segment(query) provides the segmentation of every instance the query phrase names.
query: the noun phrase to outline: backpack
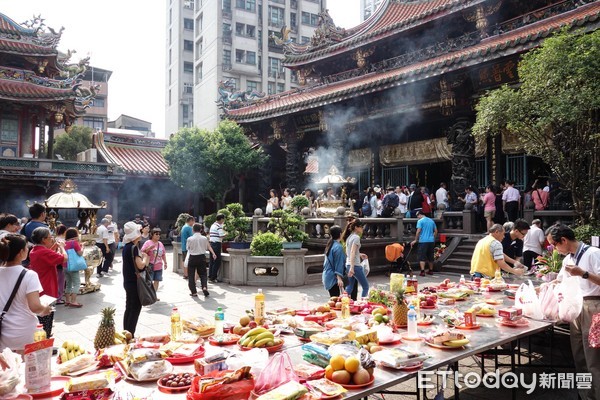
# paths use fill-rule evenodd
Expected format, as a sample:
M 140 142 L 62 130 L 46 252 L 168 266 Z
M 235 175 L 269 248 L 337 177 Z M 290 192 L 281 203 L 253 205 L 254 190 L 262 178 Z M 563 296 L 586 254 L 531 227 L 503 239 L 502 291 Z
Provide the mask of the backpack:
M 387 207 L 395 209 L 396 208 L 399 206 L 399 196 L 395 193 L 391 193 L 386 196 L 388 196 Z
M 367 196 L 363 202 L 362 208 L 361 209 L 363 217 L 370 217 L 372 212 L 372 210 L 370 202 Z

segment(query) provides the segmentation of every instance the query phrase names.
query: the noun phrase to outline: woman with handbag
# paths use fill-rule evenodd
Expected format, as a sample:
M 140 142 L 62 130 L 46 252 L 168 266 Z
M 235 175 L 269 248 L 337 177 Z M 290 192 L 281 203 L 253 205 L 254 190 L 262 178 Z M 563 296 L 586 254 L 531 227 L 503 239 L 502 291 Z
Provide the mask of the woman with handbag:
M 156 227 L 151 230 L 150 239 L 143 244 L 141 251 L 147 255 L 153 272 L 153 284 L 155 291 L 157 291 L 160 283 L 163 279 L 162 273 L 164 268 L 166 271 L 167 265 L 166 253 L 164 245 L 160 241 L 161 228 Z
M 140 226 L 131 220 L 124 225 L 124 230 L 125 234 L 123 238 L 124 248 L 123 246 L 122 257 L 123 267 L 122 271 L 123 275 L 123 284 L 126 294 L 126 306 L 123 319 L 123 328 L 134 335 L 142 306 L 139 296 L 137 285 L 137 281 L 139 272 L 143 272 L 148 262 L 148 256 L 139 250 L 138 244 L 141 238 Z
M 81 281 L 80 276 L 80 270 L 72 271 L 67 268 L 65 269 L 65 279 L 66 283 L 65 292 L 65 306 L 70 307 L 79 308 L 84 306 L 76 301 L 77 295 L 79 291 Z M 69 251 L 71 249 L 79 256 L 83 256 L 83 251 L 79 242 L 79 231 L 75 228 L 68 228 L 65 233 L 65 251 Z
M 27 242 L 25 236 L 14 234 L 7 234 L 0 241 L 0 307 L 3 307 L 0 318 L 0 349 L 7 348 L 22 353 L 25 345 L 33 341 L 33 335 L 36 329 L 38 322 L 36 315 L 44 316 L 51 313 L 51 307 L 40 303 L 40 294 L 42 287 L 38 275 L 33 271 L 25 269 L 21 264 L 27 257 L 28 253 Z
M 322 277 L 324 288 L 328 291 L 330 296 L 340 296 L 344 289 L 344 282 L 346 257 L 344 253 L 343 247 L 340 242 L 342 231 L 341 227 L 334 225 L 330 229 L 330 238 L 325 249 L 325 258 Z
M 34 245 L 29 254 L 30 261 L 29 268 L 37 273 L 43 289 L 40 294 L 58 298 L 57 269 L 57 265 L 67 261 L 68 258 L 63 246 L 55 241 L 47 227 L 39 227 L 34 229 L 31 236 L 31 240 Z M 38 317 L 39 322 L 43 325 L 49 339 L 52 335 L 52 329 L 54 312 L 51 312 L 48 316 Z

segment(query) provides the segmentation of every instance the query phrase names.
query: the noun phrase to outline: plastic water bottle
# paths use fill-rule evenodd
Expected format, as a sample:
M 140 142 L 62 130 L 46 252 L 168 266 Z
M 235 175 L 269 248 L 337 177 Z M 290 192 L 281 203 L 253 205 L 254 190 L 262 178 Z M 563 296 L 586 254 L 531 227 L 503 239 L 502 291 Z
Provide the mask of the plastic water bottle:
M 215 315 L 215 329 L 214 336 L 223 335 L 224 331 L 223 332 L 224 318 L 224 313 L 221 307 L 218 307 L 216 312 Z
M 465 285 L 466 283 L 465 276 L 463 275 L 465 274 L 461 275 L 460 279 L 459 283 L 460 281 L 460 285 Z
M 409 310 L 407 314 L 407 329 L 408 333 L 407 334 L 409 338 L 417 338 L 418 336 L 417 329 L 418 315 L 413 305 L 410 305 Z
M 177 341 L 181 337 L 182 331 L 182 326 L 179 312 L 177 307 L 173 307 L 171 315 L 171 340 L 173 341 Z
M 350 318 L 350 299 L 347 293 L 348 292 L 344 292 L 341 301 L 342 305 L 341 306 L 341 318 L 346 319 Z
M 309 310 L 308 297 L 308 295 L 307 294 L 303 294 L 302 299 L 302 310 Z
M 259 288 L 257 293 L 255 295 L 255 303 L 254 318 L 255 322 L 259 325 L 262 325 L 264 321 L 265 307 L 265 295 L 263 294 L 262 289 Z
M 37 324 L 36 330 L 35 331 L 33 337 L 34 342 L 39 342 L 47 339 L 47 336 L 42 324 Z

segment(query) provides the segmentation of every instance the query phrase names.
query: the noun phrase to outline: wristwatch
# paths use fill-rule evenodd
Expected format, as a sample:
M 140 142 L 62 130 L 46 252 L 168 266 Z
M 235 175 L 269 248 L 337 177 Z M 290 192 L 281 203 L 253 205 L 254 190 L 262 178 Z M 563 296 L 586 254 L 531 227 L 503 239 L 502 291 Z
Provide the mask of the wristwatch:
M 585 271 L 582 275 L 581 277 L 584 279 L 588 279 L 589 277 L 589 272 L 587 271 Z

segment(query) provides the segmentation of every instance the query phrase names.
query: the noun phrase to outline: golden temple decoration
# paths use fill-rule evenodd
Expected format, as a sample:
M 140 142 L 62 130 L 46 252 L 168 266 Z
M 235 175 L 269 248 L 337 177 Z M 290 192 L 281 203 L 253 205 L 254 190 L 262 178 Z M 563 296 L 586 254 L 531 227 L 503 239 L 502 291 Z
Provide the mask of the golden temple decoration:
M 272 120 L 270 124 L 273 129 L 273 137 L 275 140 L 279 140 L 282 138 L 284 131 L 284 127 L 285 123 L 283 121 L 275 119 L 276 120 Z
M 357 63 L 357 67 L 363 69 L 366 65 L 366 58 L 373 54 L 374 50 L 374 47 L 372 47 L 368 49 L 361 49 L 355 50 L 357 51 L 352 54 L 352 59 L 356 61 Z
M 71 179 L 67 179 L 61 183 L 59 187 L 60 190 L 65 193 L 72 193 L 76 191 L 77 190 L 77 186 Z
M 491 4 L 485 5 L 480 4 L 475 7 L 475 10 L 469 10 L 464 12 L 463 17 L 468 21 L 476 23 L 476 27 L 480 32 L 482 37 L 488 37 L 487 30 L 489 23 L 487 17 L 496 13 L 502 4 L 502 0 L 498 0 L 497 2 Z

